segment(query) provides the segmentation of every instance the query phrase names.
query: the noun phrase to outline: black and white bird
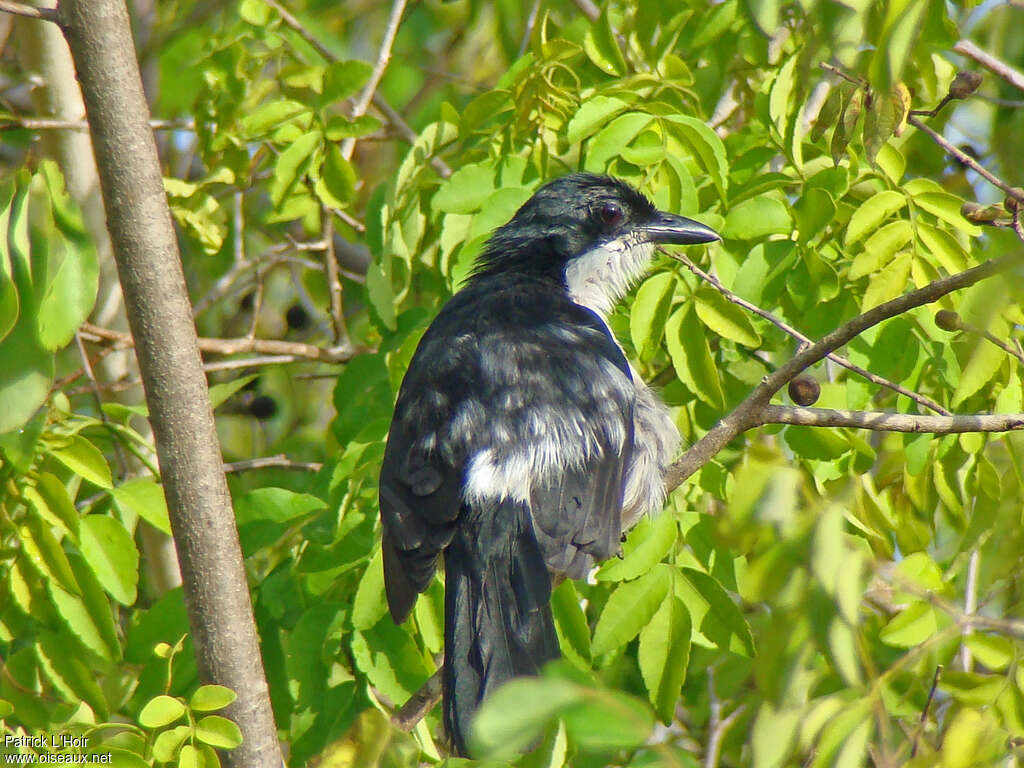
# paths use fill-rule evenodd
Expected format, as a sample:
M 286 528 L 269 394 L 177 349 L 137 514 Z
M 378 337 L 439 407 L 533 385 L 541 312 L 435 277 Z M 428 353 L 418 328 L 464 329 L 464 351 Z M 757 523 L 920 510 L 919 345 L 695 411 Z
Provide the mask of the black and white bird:
M 444 307 L 421 340 L 403 382 L 394 413 L 380 477 L 384 573 L 389 610 L 396 624 L 405 621 L 419 593 L 428 588 L 443 553 L 446 588 L 445 606 L 444 719 L 455 752 L 466 754 L 470 718 L 488 693 L 514 676 L 533 674 L 560 653 L 549 603 L 553 580 L 584 577 L 594 563 L 618 552 L 622 531 L 665 501 L 663 473 L 679 444 L 679 434 L 663 403 L 634 373 L 605 321 L 610 310 L 648 266 L 656 244 L 697 244 L 720 239 L 713 230 L 693 220 L 657 210 L 648 199 L 625 182 L 605 176 L 577 173 L 546 183 L 489 240 L 465 285 Z

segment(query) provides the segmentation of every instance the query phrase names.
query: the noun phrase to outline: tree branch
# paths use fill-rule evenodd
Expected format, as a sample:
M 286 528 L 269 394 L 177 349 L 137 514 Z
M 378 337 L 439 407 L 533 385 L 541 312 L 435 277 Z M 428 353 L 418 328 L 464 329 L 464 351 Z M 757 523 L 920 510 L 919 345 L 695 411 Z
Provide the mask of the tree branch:
M 394 0 L 373 72 L 362 93 L 354 106 L 351 117 L 356 118 L 365 114 L 376 92 L 391 57 L 391 53 L 394 41 L 406 4 L 406 0 Z M 356 137 L 349 137 L 342 142 L 341 151 L 345 159 L 351 159 L 356 142 Z
M 1024 91 L 1024 75 L 996 57 L 983 50 L 970 40 L 961 40 L 953 46 L 954 52 L 969 57 L 1016 88 Z
M 1024 204 L 1024 196 L 1019 189 L 1011 186 L 994 175 L 972 157 L 955 146 L 933 129 L 928 126 L 915 115 L 910 115 L 906 121 L 925 133 L 945 151 L 959 162 L 975 171 L 989 182 L 1020 202 Z
M 0 0 L 0 12 L 5 12 L 10 14 L 38 20 L 46 21 L 59 24 L 57 12 L 57 8 L 47 7 L 36 7 L 10 0 Z
M 347 344 L 328 347 L 321 347 L 308 343 L 252 338 L 215 338 L 203 337 L 198 339 L 198 347 L 201 352 L 213 354 L 228 355 L 254 353 L 267 355 L 290 356 L 296 359 L 304 359 L 327 363 L 345 363 L 361 352 L 359 349 Z M 130 347 L 135 345 L 132 335 L 84 323 L 81 329 L 83 336 L 92 341 L 112 342 L 121 347 Z
M 222 468 L 222 457 L 190 308 L 186 284 L 139 71 L 127 9 L 123 0 L 61 0 L 57 14 L 71 51 L 85 103 L 111 240 L 145 391 L 172 531 L 180 562 L 187 611 L 201 678 L 232 688 L 238 697 L 225 711 L 238 723 L 244 739 L 240 747 L 224 754 L 225 764 L 250 768 L 279 768 L 282 762 L 229 490 Z
M 339 61 L 338 57 L 325 46 L 292 14 L 277 0 L 262 0 L 277 11 L 286 25 L 290 27 L 323 57 L 326 61 L 335 62 Z M 417 135 L 400 114 L 378 93 L 374 92 L 372 102 L 375 107 L 379 109 L 389 123 L 404 140 L 411 144 L 416 141 Z M 452 170 L 440 157 L 430 157 L 430 163 L 444 179 L 452 176 Z
M 680 262 L 696 275 L 710 284 L 728 300 L 767 320 L 784 332 L 806 344 L 812 343 L 811 339 L 766 310 L 759 307 L 728 290 L 716 278 L 697 267 L 695 263 L 681 253 L 660 249 L 672 258 Z M 924 407 L 944 415 L 950 415 L 949 411 L 933 400 L 858 366 L 844 357 L 831 352 L 826 358 L 878 385 L 888 388 L 911 399 Z
M 223 469 L 225 473 L 234 473 L 252 470 L 271 468 L 277 468 L 300 471 L 317 472 L 323 467 L 322 463 L 316 462 L 304 462 L 292 460 L 283 454 L 278 455 L 223 463 Z
M 769 423 L 821 427 L 847 427 L 883 431 L 915 433 L 949 434 L 971 432 L 1004 432 L 1024 429 L 1024 413 L 1010 414 L 975 414 L 942 416 L 815 408 L 767 404 L 758 412 L 758 426 Z
M 1007 268 L 1011 263 L 1003 259 L 989 261 L 966 271 L 941 279 L 919 289 L 875 307 L 841 326 L 816 343 L 803 349 L 785 364 L 769 375 L 731 412 L 723 418 L 666 471 L 665 480 L 667 490 L 672 491 L 705 464 L 732 440 L 745 431 L 759 425 L 759 420 L 771 397 L 804 369 L 823 358 L 869 328 L 918 306 L 930 303 L 954 291 L 970 286 Z

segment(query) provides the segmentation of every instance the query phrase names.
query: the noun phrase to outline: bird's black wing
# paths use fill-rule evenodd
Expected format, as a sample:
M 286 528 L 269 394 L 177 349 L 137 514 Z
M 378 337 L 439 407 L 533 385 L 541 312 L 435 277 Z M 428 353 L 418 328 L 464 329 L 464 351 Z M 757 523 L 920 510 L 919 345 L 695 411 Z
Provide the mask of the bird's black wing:
M 385 575 L 389 605 L 396 622 L 405 619 L 418 593 L 430 585 L 439 552 L 449 544 L 466 500 L 485 502 L 513 496 L 527 505 L 542 555 L 550 570 L 580 576 L 593 557 L 606 558 L 618 548 L 624 471 L 632 444 L 633 393 L 628 364 L 604 323 L 592 312 L 568 300 L 562 288 L 536 279 L 496 276 L 472 282 L 448 303 L 420 341 L 399 395 L 380 477 Z

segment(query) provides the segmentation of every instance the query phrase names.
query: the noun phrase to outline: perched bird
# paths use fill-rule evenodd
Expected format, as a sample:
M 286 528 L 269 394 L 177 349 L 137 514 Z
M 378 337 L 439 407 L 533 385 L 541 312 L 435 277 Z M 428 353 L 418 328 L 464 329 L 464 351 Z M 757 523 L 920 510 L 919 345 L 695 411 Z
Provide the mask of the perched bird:
M 664 502 L 663 472 L 678 446 L 679 434 L 665 407 L 632 370 L 603 318 L 648 266 L 656 243 L 695 244 L 720 239 L 713 230 L 695 221 L 660 211 L 627 183 L 605 176 L 577 173 L 548 182 L 490 237 L 464 287 L 447 303 L 422 338 L 400 389 L 380 475 L 383 560 L 387 599 L 395 623 L 405 621 L 419 593 L 428 588 L 443 553 L 446 587 L 445 607 L 444 720 L 455 752 L 465 755 L 470 718 L 486 695 L 514 676 L 533 674 L 560 653 L 549 603 L 553 579 L 584 577 L 593 564 L 618 552 L 623 529 Z

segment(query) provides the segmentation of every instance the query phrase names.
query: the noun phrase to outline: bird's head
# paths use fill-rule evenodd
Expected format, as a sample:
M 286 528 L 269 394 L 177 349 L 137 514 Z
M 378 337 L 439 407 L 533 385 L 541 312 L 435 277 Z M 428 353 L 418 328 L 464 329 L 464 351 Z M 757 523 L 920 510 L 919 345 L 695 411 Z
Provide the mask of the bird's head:
M 508 223 L 494 232 L 478 260 L 475 272 L 478 276 L 519 273 L 561 281 L 573 300 L 605 315 L 645 270 L 656 244 L 699 244 L 721 239 L 717 233 L 699 222 L 659 210 L 642 194 L 623 181 L 602 175 L 575 173 L 546 183 L 522 206 Z

